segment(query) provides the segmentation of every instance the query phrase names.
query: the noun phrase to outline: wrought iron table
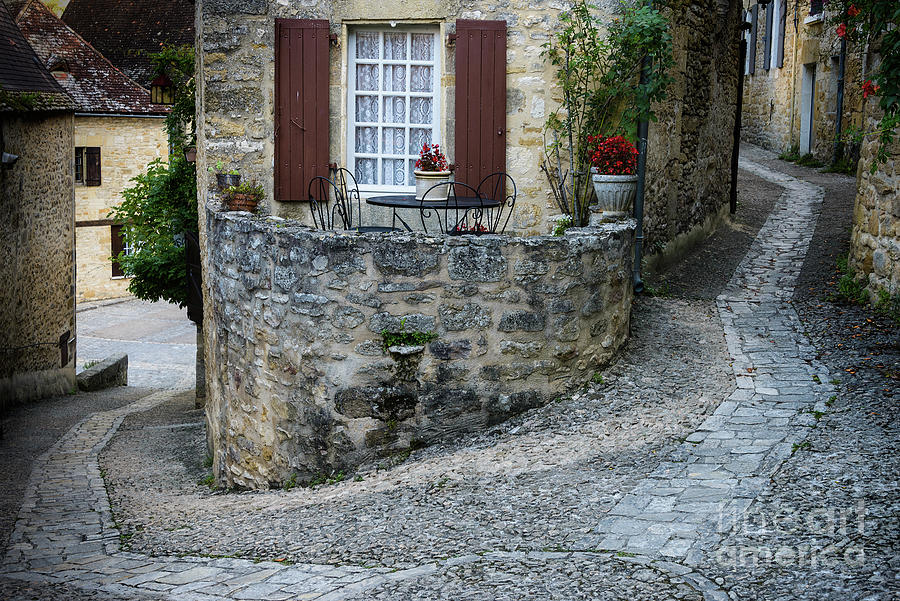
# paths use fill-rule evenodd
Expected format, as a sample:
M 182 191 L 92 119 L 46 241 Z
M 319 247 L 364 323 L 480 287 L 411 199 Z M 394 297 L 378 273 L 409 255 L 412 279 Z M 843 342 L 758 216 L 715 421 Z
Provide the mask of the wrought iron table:
M 498 207 L 504 203 L 491 198 L 456 196 L 450 201 L 423 201 L 416 198 L 414 194 L 397 194 L 393 195 L 383 195 L 366 198 L 365 202 L 370 205 L 388 207 L 392 209 L 392 226 L 396 227 L 397 220 L 409 231 L 414 231 L 397 213 L 398 209 L 421 209 L 433 210 L 456 209 L 466 210 L 473 209 L 489 209 Z

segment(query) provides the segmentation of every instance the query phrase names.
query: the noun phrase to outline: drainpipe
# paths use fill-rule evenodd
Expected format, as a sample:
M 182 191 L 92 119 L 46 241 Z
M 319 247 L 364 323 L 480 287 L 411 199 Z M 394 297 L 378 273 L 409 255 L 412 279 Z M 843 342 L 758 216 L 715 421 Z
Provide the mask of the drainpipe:
M 846 52 L 846 39 L 841 37 L 837 86 L 837 100 L 835 134 L 832 165 L 843 157 L 843 143 L 841 142 L 843 107 L 845 70 Z
M 643 225 L 646 169 L 647 141 L 649 125 L 649 120 L 645 117 L 638 123 L 638 149 L 639 153 L 637 161 L 637 186 L 634 207 L 634 217 L 636 221 L 636 230 L 633 265 L 633 287 L 635 293 L 642 293 L 644 289 L 644 284 L 641 277 L 641 268 L 643 239 Z M 645 86 L 649 77 L 650 58 L 645 55 L 642 60 L 642 65 L 639 84 Z M 654 2 L 648 1 L 648 7 L 652 8 Z
M 742 124 L 742 103 L 744 83 L 744 72 L 747 50 L 747 41 L 742 37 L 739 48 L 738 79 L 735 120 L 733 134 L 733 145 L 731 161 L 731 177 L 729 201 L 730 214 L 735 215 L 737 206 L 737 184 L 740 144 L 740 136 Z M 745 20 L 740 29 L 742 33 L 746 30 L 746 22 Z

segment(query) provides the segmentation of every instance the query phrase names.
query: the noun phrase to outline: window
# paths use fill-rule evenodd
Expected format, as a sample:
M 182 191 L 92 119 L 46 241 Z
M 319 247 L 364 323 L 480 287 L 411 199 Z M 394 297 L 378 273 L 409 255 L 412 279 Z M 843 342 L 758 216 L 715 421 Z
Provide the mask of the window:
M 84 147 L 75 147 L 75 182 L 84 184 Z
M 349 44 L 350 63 L 348 89 L 348 161 L 362 189 L 394 191 L 408 191 L 414 184 L 413 168 L 421 147 L 425 144 L 439 143 L 439 102 L 440 76 L 437 58 L 438 34 L 436 29 L 391 29 L 385 30 L 360 29 L 351 33 Z
M 124 272 L 119 264 L 116 260 L 120 253 L 126 256 L 132 255 L 133 249 L 131 245 L 127 240 L 124 234 L 122 225 L 110 225 L 111 244 L 112 277 L 116 278 L 125 276 Z
M 811 0 L 810 4 L 810 8 L 809 15 L 820 15 L 823 11 L 823 0 Z
M 773 0 L 770 7 L 771 15 L 772 32 L 767 39 L 771 45 L 769 53 L 771 60 L 771 67 L 783 68 L 783 62 L 784 28 L 785 24 L 786 0 Z
M 750 64 L 751 66 L 751 55 L 750 48 L 752 33 L 753 19 L 753 15 L 751 11 L 744 11 L 743 16 L 745 24 L 742 35 L 744 41 L 746 45 L 744 66 L 743 69 L 743 74 L 746 75 L 751 73 Z
M 83 184 L 87 186 L 101 186 L 101 176 L 100 147 L 75 147 L 75 182 Z

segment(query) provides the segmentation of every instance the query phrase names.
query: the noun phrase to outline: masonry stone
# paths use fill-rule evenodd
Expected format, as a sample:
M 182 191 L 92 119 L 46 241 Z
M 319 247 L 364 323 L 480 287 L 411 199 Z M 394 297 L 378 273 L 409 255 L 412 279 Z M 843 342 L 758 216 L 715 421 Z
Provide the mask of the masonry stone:
M 207 215 L 213 312 L 214 359 L 208 363 L 212 376 L 206 410 L 214 416 L 209 433 L 216 477 L 226 485 L 261 488 L 278 485 L 296 474 L 300 481 L 455 432 L 481 428 L 544 403 L 567 389 L 579 386 L 599 367 L 610 361 L 626 339 L 629 318 L 632 221 L 573 232 L 562 237 L 464 236 L 438 239 L 422 234 L 364 234 L 314 231 L 293 222 L 211 210 Z M 543 287 L 517 283 L 508 266 L 525 264 L 540 255 L 540 268 L 532 270 Z M 602 309 L 586 318 L 575 310 L 597 293 L 603 297 Z M 272 265 L 277 273 L 271 292 L 254 273 Z M 608 266 L 567 275 L 575 258 L 577 263 Z M 408 298 L 411 290 L 428 290 L 429 303 Z M 566 321 L 561 330 L 568 346 L 558 346 L 557 319 Z M 388 349 L 383 344 L 384 331 L 399 337 Z M 451 270 L 490 277 L 452 278 Z M 253 248 L 259 260 L 240 258 L 247 248 Z M 418 334 L 436 339 L 401 338 Z M 298 263 L 281 260 L 294 255 Z

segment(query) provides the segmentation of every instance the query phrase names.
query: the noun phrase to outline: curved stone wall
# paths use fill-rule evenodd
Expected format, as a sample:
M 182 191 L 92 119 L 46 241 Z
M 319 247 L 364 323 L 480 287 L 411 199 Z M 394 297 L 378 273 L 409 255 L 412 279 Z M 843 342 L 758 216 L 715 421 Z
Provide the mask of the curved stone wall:
M 261 488 L 278 485 L 294 476 L 301 481 L 351 467 L 366 459 L 396 453 L 450 433 L 480 428 L 544 403 L 585 382 L 597 368 L 609 362 L 627 339 L 632 294 L 630 277 L 634 222 L 573 230 L 562 237 L 459 236 L 435 237 L 422 234 L 364 234 L 313 231 L 292 221 L 237 213 L 207 213 L 208 253 L 206 267 L 210 306 L 211 365 L 207 407 L 208 430 L 217 481 L 222 485 Z

